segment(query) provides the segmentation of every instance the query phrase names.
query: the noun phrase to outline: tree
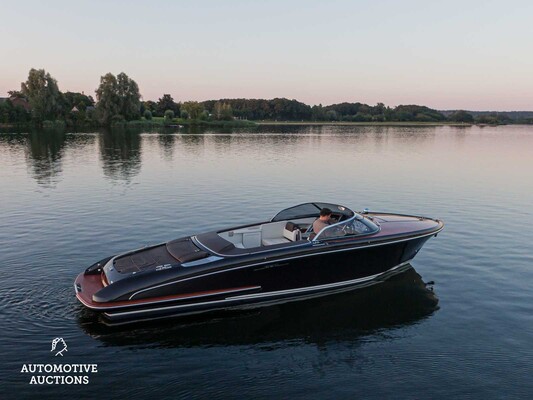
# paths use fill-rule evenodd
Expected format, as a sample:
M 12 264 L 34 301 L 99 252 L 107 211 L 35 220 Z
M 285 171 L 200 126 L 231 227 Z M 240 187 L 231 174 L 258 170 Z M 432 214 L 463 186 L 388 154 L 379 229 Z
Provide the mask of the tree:
M 488 114 L 482 114 L 478 115 L 476 119 L 476 123 L 483 124 L 494 124 L 494 125 L 498 124 L 507 123 L 510 119 L 507 117 L 502 118 L 502 114 L 492 113 Z
M 139 88 L 136 82 L 130 78 L 123 72 L 117 75 L 118 89 L 118 95 L 120 99 L 120 114 L 123 115 L 126 120 L 130 120 L 139 119 L 140 115 L 140 97 Z
M 214 106 L 213 113 L 213 117 L 217 120 L 232 120 L 233 118 L 233 111 L 231 106 L 229 103 L 217 101 Z
M 326 119 L 332 121 L 337 120 L 338 118 L 336 111 L 332 110 L 330 110 L 326 112 Z
M 126 120 L 138 119 L 140 116 L 140 95 L 138 86 L 135 81 L 129 78 L 125 73 L 120 73 L 116 78 L 113 74 L 109 73 L 101 77 L 99 86 L 96 92 L 97 102 L 97 108 L 100 121 L 108 125 L 119 116 Z
M 34 120 L 38 125 L 42 125 L 43 121 L 47 119 L 51 120 L 56 119 L 60 111 L 61 95 L 56 80 L 48 73 L 43 69 L 37 70 L 32 68 L 29 72 L 28 78 L 26 82 L 21 83 L 21 92 L 28 100 L 32 110 L 32 116 Z
M 31 121 L 31 115 L 29 111 L 19 104 L 14 104 L 10 98 L 0 102 L 0 122 L 5 123 L 11 123 L 22 124 L 27 123 Z
M 7 92 L 11 98 L 25 98 L 24 94 L 21 92 L 23 91 L 11 90 Z
M 173 120 L 175 115 L 173 110 L 166 110 L 164 113 L 165 122 L 166 121 L 171 121 Z
M 352 120 L 356 122 L 367 122 L 372 120 L 372 116 L 369 114 L 365 114 L 361 112 L 358 112 L 357 114 L 353 116 Z
M 143 102 L 141 106 L 141 109 L 143 112 L 147 110 L 150 111 L 154 116 L 157 112 L 157 103 L 153 101 L 148 100 L 148 101 Z
M 463 110 L 458 110 L 451 114 L 449 117 L 450 120 L 456 122 L 473 123 L 474 119 L 473 115 Z
M 74 106 L 80 109 L 82 102 L 85 107 L 90 106 L 94 106 L 94 100 L 92 96 L 88 96 L 83 93 L 73 92 L 68 91 L 63 94 L 63 97 L 66 109 L 65 111 L 70 112 Z
M 414 105 L 398 105 L 393 111 L 393 119 L 399 121 L 414 121 L 414 120 L 426 122 L 438 121 L 442 121 L 447 118 L 441 113 L 433 109 L 424 106 Z
M 195 101 L 191 101 L 187 102 L 184 102 L 181 108 L 186 111 L 189 117 L 189 118 L 194 119 L 194 120 L 199 119 L 200 115 L 204 109 L 202 105 L 199 103 Z
M 326 112 L 323 107 L 320 103 L 317 107 L 316 105 L 312 107 L 312 119 L 316 121 L 321 121 L 326 119 Z
M 101 122 L 107 125 L 111 124 L 111 119 L 120 112 L 120 100 L 118 94 L 118 83 L 116 78 L 112 73 L 108 73 L 100 78 L 100 84 L 96 92 L 98 117 Z
M 384 103 L 379 102 L 381 103 L 377 103 L 375 107 L 373 109 L 373 115 L 380 115 L 384 114 L 386 108 L 384 104 Z
M 177 103 L 175 103 L 171 95 L 169 94 L 164 94 L 162 98 L 159 98 L 157 103 L 156 106 L 156 110 L 159 115 L 163 115 L 166 110 L 171 110 L 173 111 L 175 115 L 179 115 L 179 107 Z

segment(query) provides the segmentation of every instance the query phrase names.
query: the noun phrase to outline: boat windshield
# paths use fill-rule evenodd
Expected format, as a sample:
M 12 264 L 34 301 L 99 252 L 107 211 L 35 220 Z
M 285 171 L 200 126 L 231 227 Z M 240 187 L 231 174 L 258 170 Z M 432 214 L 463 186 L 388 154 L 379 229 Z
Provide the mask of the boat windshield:
M 374 223 L 368 219 L 356 213 L 353 217 L 348 220 L 331 225 L 321 230 L 312 241 L 325 240 L 350 236 L 363 235 L 371 234 L 379 231 L 379 227 Z
M 270 220 L 273 222 L 311 217 L 318 217 L 321 209 L 326 207 L 331 209 L 338 216 L 343 219 L 353 218 L 354 212 L 344 206 L 328 203 L 314 202 L 312 203 L 305 203 L 285 209 L 281 211 Z

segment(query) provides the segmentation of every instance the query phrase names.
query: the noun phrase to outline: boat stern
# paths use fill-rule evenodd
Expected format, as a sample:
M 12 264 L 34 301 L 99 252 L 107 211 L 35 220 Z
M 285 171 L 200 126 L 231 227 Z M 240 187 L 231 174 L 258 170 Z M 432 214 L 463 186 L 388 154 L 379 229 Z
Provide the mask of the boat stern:
M 98 308 L 98 304 L 93 299 L 93 295 L 102 289 L 107 286 L 106 278 L 104 273 L 102 272 L 95 274 L 89 274 L 85 272 L 81 272 L 76 278 L 74 284 L 74 288 L 76 295 L 77 299 L 85 306 L 91 309 L 95 309 Z

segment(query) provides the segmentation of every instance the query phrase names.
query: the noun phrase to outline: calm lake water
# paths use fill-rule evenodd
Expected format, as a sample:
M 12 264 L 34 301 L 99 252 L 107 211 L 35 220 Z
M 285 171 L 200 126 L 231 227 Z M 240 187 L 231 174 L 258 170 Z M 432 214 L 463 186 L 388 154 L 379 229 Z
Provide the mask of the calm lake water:
M 243 131 L 70 133 L 0 134 L 0 398 L 57 398 L 68 395 L 84 398 L 255 398 L 433 398 L 529 398 L 533 397 L 533 127 L 340 127 L 272 126 Z M 418 214 L 444 219 L 445 230 L 426 244 L 407 272 L 383 284 L 344 295 L 207 319 L 175 320 L 120 329 L 105 328 L 77 303 L 72 286 L 75 276 L 87 266 L 107 255 L 207 230 L 267 219 L 283 208 L 309 200 L 340 203 L 355 209 Z M 30 374 L 20 373 L 23 363 L 98 363 L 98 373 L 91 375 L 89 385 L 29 385 Z M 50 351 L 53 338 L 64 337 L 69 349 L 59 361 Z

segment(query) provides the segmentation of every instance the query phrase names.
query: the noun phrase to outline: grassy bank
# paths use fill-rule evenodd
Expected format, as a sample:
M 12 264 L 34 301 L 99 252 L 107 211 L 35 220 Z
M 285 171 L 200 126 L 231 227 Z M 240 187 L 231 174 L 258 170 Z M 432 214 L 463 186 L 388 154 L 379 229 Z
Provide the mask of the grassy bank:
M 233 128 L 231 127 L 252 127 L 258 125 L 254 122 L 245 120 L 213 121 L 196 120 L 176 118 L 172 120 L 166 120 L 162 117 L 153 117 L 150 121 L 143 118 L 139 120 L 125 121 L 116 122 L 112 123 L 111 127 L 135 127 L 144 128 L 167 127 L 192 126 Z M 87 123 L 69 124 L 62 120 L 44 121 L 42 128 L 44 129 L 87 128 L 104 128 L 106 127 L 96 123 L 89 124 Z M 25 123 L 0 123 L 0 128 L 17 128 L 32 129 L 36 126 L 30 122 Z
M 143 129 L 158 128 L 177 128 L 181 126 L 225 128 L 250 128 L 262 125 L 265 126 L 280 126 L 284 125 L 303 126 L 357 126 L 412 127 L 452 126 L 461 127 L 465 127 L 474 125 L 481 126 L 486 126 L 487 124 L 474 124 L 445 121 L 439 122 L 394 121 L 384 122 L 359 122 L 337 121 L 279 121 L 263 120 L 259 121 L 241 120 L 219 121 L 196 120 L 176 118 L 170 121 L 164 119 L 164 117 L 154 117 L 150 120 L 143 119 L 130 121 L 123 121 L 112 124 L 111 128 L 126 128 L 130 127 Z M 78 129 L 82 130 L 104 128 L 98 124 L 84 124 L 70 125 L 61 120 L 56 121 L 45 121 L 42 128 L 45 129 Z M 0 123 L 0 129 L 35 129 L 35 126 L 31 123 L 18 124 L 8 123 Z M 496 126 L 499 124 L 491 124 L 491 126 Z
M 154 117 L 149 120 L 144 119 L 124 122 L 114 124 L 119 126 L 146 127 L 169 127 L 188 126 L 192 125 L 196 126 L 215 127 L 252 127 L 258 125 L 254 122 L 245 120 L 232 120 L 228 121 L 208 120 L 198 120 L 175 118 L 171 120 L 167 120 L 163 117 Z

